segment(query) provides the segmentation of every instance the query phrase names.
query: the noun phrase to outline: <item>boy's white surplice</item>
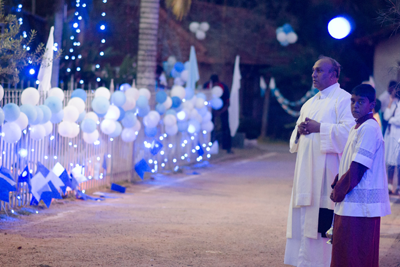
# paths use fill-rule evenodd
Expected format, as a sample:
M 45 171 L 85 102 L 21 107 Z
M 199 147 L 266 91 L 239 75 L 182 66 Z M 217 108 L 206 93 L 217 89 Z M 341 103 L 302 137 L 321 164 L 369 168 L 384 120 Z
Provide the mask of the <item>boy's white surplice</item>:
M 301 109 L 299 119 L 290 139 L 290 152 L 297 153 L 292 195 L 289 211 L 287 230 L 287 245 L 285 257 L 285 263 L 297 266 L 307 266 L 313 262 L 313 253 L 316 259 L 323 257 L 308 244 L 315 242 L 310 239 L 320 240 L 321 245 L 325 242 L 318 233 L 318 220 L 319 208 L 334 209 L 334 203 L 330 200 L 331 184 L 338 173 L 340 158 L 345 146 L 351 127 L 356 123 L 351 113 L 350 99 L 351 95 L 345 91 L 337 83 L 320 92 L 305 103 Z M 297 140 L 297 125 L 305 121 L 306 117 L 321 123 L 320 132 L 302 136 Z M 330 255 L 326 255 L 329 259 L 325 261 L 321 260 L 319 266 L 329 266 L 330 262 Z M 302 228 L 300 236 L 292 231 Z M 299 244 L 293 247 L 289 242 L 294 242 Z M 294 240 L 300 238 L 302 240 Z

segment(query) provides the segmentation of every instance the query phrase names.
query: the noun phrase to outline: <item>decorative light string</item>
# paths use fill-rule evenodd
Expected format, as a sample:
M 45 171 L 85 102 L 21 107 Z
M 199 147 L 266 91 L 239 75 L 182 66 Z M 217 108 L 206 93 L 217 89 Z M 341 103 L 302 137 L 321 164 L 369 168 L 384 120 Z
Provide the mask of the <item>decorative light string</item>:
M 300 106 L 305 103 L 308 99 L 312 97 L 316 94 L 318 93 L 318 89 L 314 88 L 310 89 L 303 97 L 296 101 L 290 101 L 288 100 L 283 96 L 278 88 L 272 88 L 271 90 L 272 96 L 273 94 L 283 109 L 290 115 L 294 117 L 298 117 L 301 113 L 290 108 L 291 105 L 293 107 Z

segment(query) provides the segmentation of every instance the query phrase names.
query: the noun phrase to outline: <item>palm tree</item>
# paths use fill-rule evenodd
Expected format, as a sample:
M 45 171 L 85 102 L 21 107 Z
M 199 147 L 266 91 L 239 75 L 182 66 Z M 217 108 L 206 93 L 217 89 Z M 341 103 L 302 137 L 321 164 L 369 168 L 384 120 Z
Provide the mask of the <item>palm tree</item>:
M 139 38 L 138 60 L 137 71 L 137 82 L 138 88 L 146 87 L 153 92 L 155 89 L 155 76 L 156 64 L 157 48 L 158 26 L 159 14 L 160 0 L 141 0 L 140 9 Z M 180 20 L 183 16 L 187 14 L 190 8 L 191 0 L 166 0 L 167 6 L 171 8 L 176 17 Z

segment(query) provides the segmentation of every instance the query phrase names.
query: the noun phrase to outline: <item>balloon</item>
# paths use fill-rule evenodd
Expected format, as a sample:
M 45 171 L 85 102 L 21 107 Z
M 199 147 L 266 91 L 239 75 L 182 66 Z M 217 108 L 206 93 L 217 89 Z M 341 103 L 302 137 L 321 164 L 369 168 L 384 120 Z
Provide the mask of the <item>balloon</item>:
M 101 122 L 100 127 L 101 131 L 106 134 L 110 134 L 113 133 L 116 127 L 116 122 L 112 120 L 106 119 Z
M 176 117 L 170 114 L 167 115 L 166 114 L 163 120 L 165 126 L 171 126 L 176 124 L 177 122 L 177 121 Z
M 168 65 L 173 66 L 174 66 L 174 65 L 177 61 L 175 57 L 174 56 L 170 56 L 170 58 L 169 56 L 167 60 L 168 64 Z
M 18 119 L 20 114 L 20 109 L 17 104 L 12 103 L 8 103 L 3 107 L 4 117 L 5 115 L 5 120 L 9 122 L 12 122 Z
M 178 120 L 177 125 L 179 132 L 186 132 L 188 128 L 188 121 L 179 121 Z
M 43 125 L 39 124 L 31 127 L 30 133 L 30 137 L 34 140 L 39 140 L 46 136 L 46 131 Z
M 191 112 L 190 110 L 190 119 L 195 119 L 199 116 L 202 117 L 197 113 L 199 112 L 195 109 L 194 108 Z M 201 119 L 202 121 L 202 118 Z
M 168 96 L 167 95 L 165 91 L 159 91 L 158 93 L 157 91 L 155 98 L 157 103 L 161 104 L 165 102 L 166 101 Z
M 147 115 L 150 111 L 150 107 L 148 105 L 143 108 L 138 108 L 138 115 L 139 117 L 143 117 Z
M 51 89 L 48 92 L 48 97 L 50 97 L 54 96 L 58 98 L 62 101 L 64 101 L 64 96 L 65 98 L 63 90 L 57 87 L 55 87 Z
M 111 103 L 118 107 L 121 107 L 125 104 L 126 100 L 126 95 L 121 91 L 117 91 L 113 93 L 111 97 Z
M 66 121 L 73 122 L 77 121 L 79 117 L 79 113 L 78 109 L 74 106 L 66 106 L 64 109 L 64 115 L 63 120 Z
M 277 35 L 277 40 L 282 43 L 283 42 L 285 42 L 287 38 L 287 36 L 285 32 L 279 32 Z
M 210 27 L 210 26 L 208 22 L 202 22 L 199 27 L 201 31 L 202 30 L 204 32 L 208 31 Z
M 78 119 L 77 118 L 76 123 L 79 123 L 83 121 L 83 120 L 86 116 L 86 111 L 82 111 L 84 112 L 80 113 Z
M 126 97 L 129 99 L 129 98 L 133 98 L 136 101 L 139 97 L 139 90 L 135 88 L 129 88 L 131 89 L 127 89 L 125 92 Z
M 36 120 L 37 116 L 36 107 L 30 104 L 25 104 L 27 105 L 21 105 L 20 107 L 20 111 L 24 113 L 27 117 L 30 124 Z
M 184 64 L 181 62 L 177 62 L 174 64 L 174 68 L 177 72 L 181 73 L 184 69 Z
M 221 98 L 214 98 L 209 102 L 211 103 L 211 107 L 216 110 L 217 110 L 221 109 L 223 105 L 223 100 L 222 102 Z
M 96 113 L 92 112 L 88 112 L 85 117 L 85 119 L 91 119 L 97 123 L 99 120 L 98 115 L 97 117 Z
M 91 105 L 93 110 L 98 114 L 106 114 L 108 110 L 110 105 L 108 100 L 107 98 L 103 96 L 98 96 L 100 97 L 95 97 L 92 101 Z
M 188 100 L 192 99 L 194 95 L 195 94 L 194 89 L 190 88 L 186 88 L 185 91 L 185 99 Z
M 146 88 L 143 88 L 139 89 L 139 98 L 140 96 L 144 96 L 149 100 L 151 98 L 151 94 L 149 90 Z
M 91 133 L 95 131 L 97 127 L 97 122 L 90 118 L 86 118 L 82 121 L 81 126 L 82 132 L 87 133 Z
M 204 130 L 208 132 L 210 132 L 214 129 L 214 125 L 212 121 L 205 121 L 207 122 L 203 122 L 201 125 L 202 130 Z
M 177 96 L 174 96 L 170 99 L 172 99 L 172 108 L 178 108 L 181 104 L 182 103 L 181 99 Z
M 211 90 L 212 94 L 214 98 L 220 98 L 222 96 L 223 92 L 223 88 L 222 88 L 219 86 L 214 86 Z
M 98 140 L 99 136 L 99 134 L 98 130 L 93 131 L 92 133 L 88 133 L 84 132 L 83 134 L 83 138 L 85 142 L 89 144 L 93 144 L 94 142 Z
M 55 114 L 53 114 L 50 120 L 50 122 L 55 124 L 59 123 L 63 120 L 64 114 L 64 110 L 61 110 L 61 111 Z
M 37 106 L 33 107 L 35 108 L 37 116 L 36 117 L 35 121 L 29 123 L 32 125 L 42 124 L 40 123 L 42 122 L 44 117 L 43 110 Z
M 175 96 L 179 97 L 181 99 L 185 98 L 185 94 L 186 94 L 185 88 L 181 86 L 176 85 L 172 87 L 171 92 L 171 98 Z
M 211 121 L 212 117 L 212 116 L 211 112 L 207 111 L 205 115 L 203 117 L 203 122 L 207 121 Z
M 72 128 L 70 135 L 67 137 L 71 138 L 74 138 L 78 136 L 80 131 L 79 125 L 76 123 L 72 122 L 71 125 L 71 130 Z
M 174 78 L 176 78 L 180 77 L 180 73 L 178 72 L 174 69 L 172 69 L 170 73 L 170 76 Z
M 131 98 L 127 98 L 126 101 L 122 107 L 125 111 L 131 110 L 135 108 L 136 106 L 136 100 L 135 98 L 129 99 Z
M 200 24 L 197 22 L 191 22 L 189 25 L 189 27 L 190 31 L 194 33 L 200 28 Z
M 24 130 L 28 125 L 28 118 L 25 113 L 21 112 L 20 113 L 20 114 L 17 120 L 13 121 L 21 128 L 19 129 Z
M 178 130 L 178 126 L 175 124 L 174 125 L 165 127 L 165 131 L 168 135 L 173 136 L 177 134 Z
M 68 121 L 62 121 L 62 122 L 58 124 L 58 132 L 61 136 L 65 137 L 69 137 L 71 134 L 73 130 L 72 127 L 72 123 Z
M 163 115 L 165 113 L 166 109 L 164 105 L 162 104 L 157 104 L 155 108 L 157 112 L 161 115 Z
M 288 34 L 288 33 L 293 32 L 293 28 L 292 27 L 289 23 L 285 23 L 282 27 L 283 31 Z
M 4 123 L 5 117 L 3 110 L 0 108 L 0 125 L 2 125 Z
M 153 128 L 145 127 L 145 131 L 144 129 L 146 136 L 151 137 L 157 136 L 156 135 L 158 131 L 159 130 L 155 127 Z
M 169 111 L 168 109 L 165 113 L 165 115 L 172 114 L 170 115 L 177 116 L 177 112 L 175 110 L 171 109 Z
M 2 128 L 3 134 L 3 140 L 8 143 L 14 143 L 20 140 L 22 134 L 21 131 L 20 127 L 14 122 L 8 122 L 4 124 Z
M 204 40 L 206 36 L 205 32 L 204 32 L 201 30 L 197 30 L 196 33 L 196 38 L 199 40 Z
M 108 100 L 109 100 L 111 95 L 109 90 L 105 87 L 100 87 L 95 90 L 95 98 L 99 97 L 103 97 L 107 99 Z
M 291 32 L 287 34 L 287 40 L 289 44 L 293 44 L 297 42 L 298 38 L 297 34 L 295 32 Z
M 167 110 L 171 108 L 172 104 L 172 100 L 171 97 L 168 96 L 166 100 L 163 104 L 166 108 Z
M 68 103 L 68 106 L 73 106 L 77 108 L 79 113 L 80 114 L 85 111 L 85 103 L 81 98 L 77 97 L 73 98 L 71 98 Z
M 149 105 L 148 97 L 147 99 L 146 96 L 141 95 L 136 102 L 137 107 L 140 108 L 144 108 L 144 107 Z
M 119 107 L 118 108 L 120 112 L 120 115 L 118 119 L 117 120 L 117 121 L 121 121 L 125 116 L 125 112 L 123 108 Z
M 197 109 L 201 109 L 205 107 L 204 99 L 200 98 L 197 98 L 196 101 L 195 106 Z
M 116 127 L 113 133 L 109 134 L 109 138 L 110 137 L 114 138 L 120 135 L 122 131 L 122 127 L 120 123 L 119 122 L 115 122 Z
M 186 120 L 188 118 L 188 114 L 190 114 L 190 112 L 186 109 L 181 110 L 183 111 L 178 112 L 176 116 L 178 120 Z
M 206 100 L 207 99 L 205 94 L 203 93 L 200 93 L 196 94 L 197 99 L 198 98 L 203 98 L 201 99 Z
M 192 119 L 188 122 L 188 132 L 192 134 L 200 131 L 201 127 L 200 123 L 196 120 Z
M 53 124 L 49 121 L 46 123 L 41 125 L 44 127 L 45 131 L 45 136 L 49 135 L 52 131 L 53 129 Z
M 42 124 L 43 124 L 47 122 L 51 119 L 52 113 L 50 109 L 50 108 L 45 105 L 39 105 L 41 106 L 37 106 L 43 111 L 43 118 L 41 122 L 39 123 Z
M 179 77 L 178 77 L 174 79 L 174 85 L 178 86 L 182 86 L 186 83 Z
M 157 120 L 157 117 L 156 117 L 151 114 L 154 111 L 151 111 L 150 113 L 143 118 L 143 124 L 148 128 L 152 128 L 156 127 L 159 121 L 159 117 Z M 159 115 L 158 112 L 157 114 Z
M 130 84 L 126 83 L 122 84 L 121 84 L 119 88 L 120 91 L 125 91 L 131 88 L 132 88 Z
M 183 82 L 187 82 L 189 74 L 188 69 L 187 71 L 186 69 L 182 71 L 180 77 Z
M 50 109 L 52 114 L 55 114 L 61 111 L 62 109 L 62 102 L 58 97 L 54 96 L 50 96 L 45 100 L 44 105 L 45 105 Z
M 121 134 L 121 139 L 125 142 L 133 142 L 136 138 L 135 130 L 132 128 L 127 128 L 123 129 L 123 130 Z
M 24 89 L 21 95 L 21 103 L 24 104 L 28 104 L 35 105 L 39 102 L 40 96 L 38 90 L 32 87 L 31 87 Z
M 0 85 L 0 102 L 3 98 L 4 96 L 4 90 L 3 86 Z
M 199 114 L 203 117 L 205 116 L 208 110 L 206 106 L 202 106 L 204 107 L 197 110 Z
M 114 105 L 110 105 L 110 106 L 105 116 L 103 117 L 106 119 L 112 120 L 116 121 L 119 117 L 120 115 L 120 111 L 118 107 Z
M 190 111 L 194 109 L 194 106 L 193 102 L 189 101 L 185 101 L 182 105 L 183 108 L 188 110 Z
M 75 97 L 82 99 L 85 103 L 87 99 L 87 92 L 86 94 L 85 90 L 81 89 L 76 89 L 72 92 L 71 97 L 72 98 L 77 98 Z
M 141 123 L 138 119 L 137 121 L 133 127 L 130 127 L 136 131 L 140 131 L 141 127 Z

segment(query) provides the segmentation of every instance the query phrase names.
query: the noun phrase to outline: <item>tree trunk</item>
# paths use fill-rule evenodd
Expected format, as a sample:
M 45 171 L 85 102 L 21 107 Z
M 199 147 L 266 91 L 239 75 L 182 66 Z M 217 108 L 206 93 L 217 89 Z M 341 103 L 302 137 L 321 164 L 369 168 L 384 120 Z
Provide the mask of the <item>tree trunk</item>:
M 58 43 L 58 49 L 62 48 L 62 36 L 63 30 L 64 16 L 64 12 L 65 0 L 57 0 L 55 7 L 55 11 L 54 32 L 54 43 Z M 59 81 L 60 58 L 60 57 L 59 57 L 53 61 L 52 77 L 51 82 L 51 86 L 54 87 L 58 87 Z
M 160 0 L 141 0 L 140 11 L 139 38 L 138 60 L 137 71 L 137 84 L 138 88 L 147 88 L 151 91 L 155 91 L 155 79 L 156 63 L 157 51 L 158 29 L 159 12 Z

